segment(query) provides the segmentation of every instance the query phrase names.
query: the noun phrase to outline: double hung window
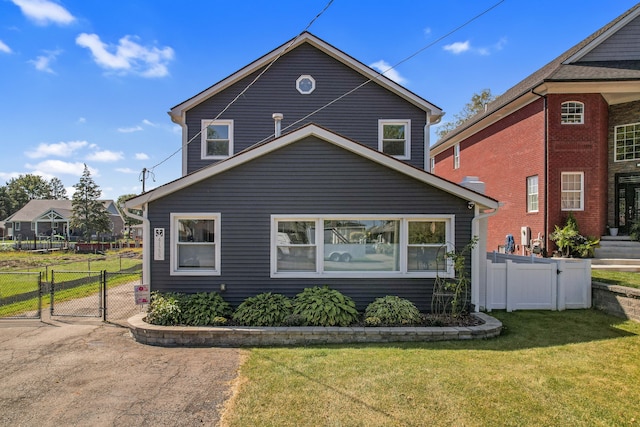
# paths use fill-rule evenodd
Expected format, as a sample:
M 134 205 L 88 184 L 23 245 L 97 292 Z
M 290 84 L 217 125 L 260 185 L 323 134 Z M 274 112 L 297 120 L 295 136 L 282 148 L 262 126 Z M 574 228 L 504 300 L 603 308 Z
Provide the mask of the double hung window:
M 229 157 L 233 154 L 233 120 L 202 120 L 201 147 L 201 157 L 204 159 L 223 159 Z
M 307 215 L 300 217 L 272 216 L 272 276 L 304 277 L 325 275 L 337 277 L 370 276 L 379 275 L 425 277 L 446 276 L 452 273 L 450 266 L 443 259 L 448 250 L 447 243 L 454 241 L 453 230 L 454 217 L 450 215 L 432 217 L 408 215 L 375 216 L 365 215 L 341 216 L 322 216 Z
M 410 159 L 410 120 L 379 120 L 379 151 L 395 157 L 399 159 Z
M 527 177 L 527 212 L 538 212 L 539 208 L 538 203 L 538 176 L 533 176 Z
M 561 210 L 566 211 L 584 210 L 584 174 L 581 172 L 565 172 L 561 174 Z
M 206 214 L 200 213 L 186 214 L 172 213 L 171 218 L 171 275 L 220 275 L 220 250 L 219 246 L 220 232 L 220 214 Z

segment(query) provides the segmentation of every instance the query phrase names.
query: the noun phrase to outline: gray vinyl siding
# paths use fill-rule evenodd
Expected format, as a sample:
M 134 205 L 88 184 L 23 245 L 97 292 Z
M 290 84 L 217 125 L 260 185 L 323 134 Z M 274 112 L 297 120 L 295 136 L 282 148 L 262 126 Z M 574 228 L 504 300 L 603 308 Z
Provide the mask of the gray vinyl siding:
M 630 22 L 586 55 L 581 58 L 579 62 L 586 62 L 640 60 L 640 44 L 637 42 L 640 37 L 640 18 L 636 18 Z
M 166 228 L 165 261 L 151 261 L 151 286 L 154 291 L 177 291 L 190 293 L 202 291 L 219 291 L 221 282 L 227 285 L 224 299 L 236 306 L 246 298 L 267 291 L 281 293 L 293 297 L 307 286 L 328 285 L 341 291 L 353 298 L 361 309 L 376 298 L 391 294 L 411 299 L 421 310 L 429 310 L 434 279 L 376 278 L 356 279 L 350 278 L 294 279 L 270 278 L 270 249 L 271 215 L 278 214 L 455 214 L 456 247 L 462 248 L 471 238 L 471 212 L 467 207 L 466 201 L 314 137 L 309 137 L 203 181 L 151 203 L 149 210 L 151 229 L 157 227 Z M 170 215 L 176 213 L 208 212 L 221 214 L 221 276 L 194 277 L 190 276 L 170 276 Z
M 378 146 L 378 119 L 411 119 L 411 136 L 412 146 L 411 159 L 406 162 L 424 169 L 424 128 L 426 121 L 426 112 L 373 82 L 369 83 L 336 103 L 287 129 L 290 125 L 355 88 L 367 80 L 364 76 L 310 45 L 305 43 L 278 59 L 265 74 L 219 118 L 234 120 L 234 149 L 236 153 L 270 137 L 274 131 L 273 113 L 281 113 L 285 116 L 282 122 L 283 134 L 296 129 L 307 123 L 312 122 L 377 150 Z M 187 159 L 187 174 L 215 162 L 201 159 L 201 138 L 199 134 L 202 120 L 212 120 L 259 74 L 260 70 L 191 109 L 186 114 L 189 141 Z M 304 74 L 312 75 L 316 82 L 316 89 L 309 95 L 300 95 L 295 86 L 297 78 Z

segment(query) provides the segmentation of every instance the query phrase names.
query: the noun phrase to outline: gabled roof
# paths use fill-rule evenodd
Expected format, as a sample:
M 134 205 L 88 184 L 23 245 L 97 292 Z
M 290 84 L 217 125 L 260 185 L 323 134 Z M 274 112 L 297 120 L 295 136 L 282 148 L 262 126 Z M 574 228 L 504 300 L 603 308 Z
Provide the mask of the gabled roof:
M 212 177 L 311 136 L 319 138 L 327 142 L 406 175 L 431 186 L 490 209 L 498 209 L 498 201 L 489 197 L 439 177 L 363 145 L 334 133 L 329 130 L 314 124 L 308 124 L 300 128 L 268 142 L 258 144 L 227 159 L 211 165 L 145 193 L 127 200 L 125 204 L 126 208 L 141 208 L 144 204 L 161 198 L 186 188 L 205 179 Z
M 279 56 L 305 43 L 311 45 L 356 71 L 377 84 L 394 93 L 425 111 L 430 111 L 432 123 L 436 123 L 443 114 L 441 109 L 371 68 L 308 32 L 304 33 L 277 48 L 193 97 L 171 108 L 169 114 L 173 122 L 180 124 L 184 123 L 184 113 L 188 110 L 201 103 L 220 92 L 254 72 L 266 66 Z
M 640 50 L 625 53 L 623 60 L 614 58 L 604 61 L 587 61 L 590 53 L 603 46 L 609 39 L 630 23 L 640 16 L 640 3 L 639 3 L 591 35 L 509 89 L 503 94 L 487 105 L 486 111 L 477 114 L 455 129 L 450 132 L 432 147 L 432 154 L 437 154 L 450 146 L 455 138 L 482 121 L 484 125 L 480 128 L 488 126 L 513 111 L 537 99 L 548 90 L 548 85 L 552 83 L 568 82 L 575 83 L 579 82 L 590 83 L 599 82 L 603 83 L 612 82 L 620 87 L 610 89 L 616 91 L 628 90 L 626 86 L 618 84 L 622 82 L 633 82 L 635 92 L 640 90 L 636 83 L 640 81 Z M 640 44 L 640 35 L 634 34 L 635 40 L 630 46 L 636 46 Z
M 72 200 L 49 200 L 35 199 L 29 201 L 25 206 L 10 216 L 4 221 L 9 222 L 31 222 L 41 217 L 45 214 L 51 211 L 58 213 L 61 217 L 69 219 L 71 217 L 73 209 L 72 206 Z M 115 202 L 112 200 L 101 200 L 106 209 Z

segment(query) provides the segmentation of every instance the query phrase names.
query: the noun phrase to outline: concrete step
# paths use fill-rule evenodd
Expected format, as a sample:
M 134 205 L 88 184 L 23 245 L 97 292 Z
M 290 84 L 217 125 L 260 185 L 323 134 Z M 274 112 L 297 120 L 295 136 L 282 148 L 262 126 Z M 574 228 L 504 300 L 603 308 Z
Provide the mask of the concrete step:
M 595 259 L 640 259 L 640 242 L 630 240 L 629 236 L 602 236 L 599 247 L 595 249 Z

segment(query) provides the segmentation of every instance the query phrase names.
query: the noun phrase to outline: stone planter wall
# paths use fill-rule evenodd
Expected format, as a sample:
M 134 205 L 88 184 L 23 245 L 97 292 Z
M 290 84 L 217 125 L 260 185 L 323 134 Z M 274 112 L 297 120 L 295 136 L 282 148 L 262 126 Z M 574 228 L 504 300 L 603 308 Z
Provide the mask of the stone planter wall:
M 640 321 L 640 290 L 631 288 L 597 282 L 592 282 L 592 301 L 593 307 L 615 316 Z
M 486 323 L 479 326 L 465 327 L 176 327 L 152 325 L 143 321 L 145 314 L 141 313 L 128 320 L 131 333 L 136 341 L 145 344 L 163 346 L 204 346 L 227 347 L 297 345 L 320 344 L 373 343 L 439 341 L 446 340 L 483 339 L 499 336 L 503 324 L 496 319 L 483 313 L 474 314 Z

